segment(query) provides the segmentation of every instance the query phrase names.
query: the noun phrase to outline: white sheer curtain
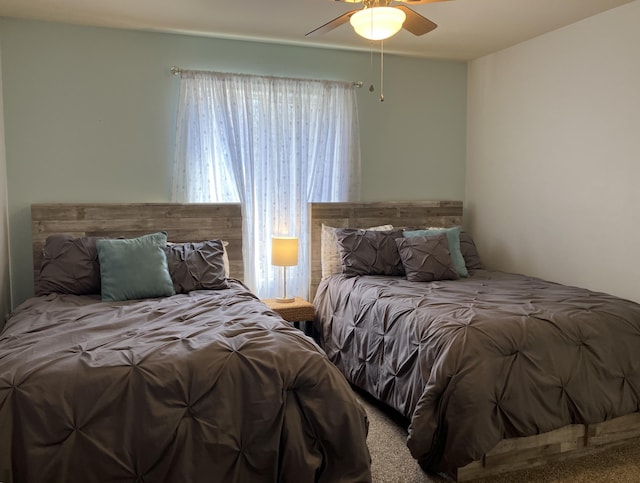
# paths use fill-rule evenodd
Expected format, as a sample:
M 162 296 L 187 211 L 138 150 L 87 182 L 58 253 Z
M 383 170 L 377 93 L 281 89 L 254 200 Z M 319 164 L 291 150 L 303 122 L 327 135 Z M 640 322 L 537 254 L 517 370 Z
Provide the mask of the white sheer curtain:
M 310 253 L 308 201 L 343 201 L 359 199 L 360 161 L 359 131 L 356 100 L 353 85 L 347 82 L 320 81 L 192 71 L 183 71 L 181 75 L 173 185 L 173 199 L 180 202 L 214 202 L 239 201 L 243 204 L 244 236 L 245 283 L 261 297 L 274 297 L 278 295 L 282 269 L 271 265 L 271 235 L 299 236 L 299 261 L 297 267 L 287 267 L 287 294 L 307 297 L 310 277 Z

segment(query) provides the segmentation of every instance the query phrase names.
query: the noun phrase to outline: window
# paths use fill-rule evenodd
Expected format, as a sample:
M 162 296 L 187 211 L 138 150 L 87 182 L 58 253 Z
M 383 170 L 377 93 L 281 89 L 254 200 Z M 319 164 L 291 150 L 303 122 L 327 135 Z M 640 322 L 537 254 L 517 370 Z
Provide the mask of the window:
M 344 201 L 357 199 L 359 191 L 360 150 L 356 100 L 352 84 L 347 82 L 319 81 L 188 71 L 182 71 L 177 125 L 173 196 L 176 202 L 214 202 L 239 201 L 243 204 L 245 283 L 261 297 L 273 297 L 278 295 L 279 268 L 271 266 L 270 249 L 272 235 L 299 236 L 299 264 L 287 270 L 288 293 L 306 297 L 308 293 L 310 257 L 308 214 L 308 201 Z

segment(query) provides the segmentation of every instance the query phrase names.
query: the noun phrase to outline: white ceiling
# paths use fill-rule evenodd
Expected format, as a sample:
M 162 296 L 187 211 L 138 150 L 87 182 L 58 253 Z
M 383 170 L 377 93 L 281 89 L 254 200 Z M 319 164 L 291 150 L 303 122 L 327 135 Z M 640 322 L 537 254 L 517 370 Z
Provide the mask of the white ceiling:
M 348 23 L 320 37 L 305 37 L 306 33 L 342 14 L 362 6 L 327 0 L 0 0 L 0 16 L 58 21 L 76 24 L 190 34 L 227 38 L 263 41 L 308 46 L 319 46 L 369 51 L 372 43 L 357 36 Z M 438 28 L 423 36 L 417 37 L 404 30 L 384 43 L 385 52 L 411 56 L 440 59 L 469 60 L 491 53 L 623 4 L 633 0 L 452 0 L 429 4 L 411 5 L 412 9 L 438 24 Z

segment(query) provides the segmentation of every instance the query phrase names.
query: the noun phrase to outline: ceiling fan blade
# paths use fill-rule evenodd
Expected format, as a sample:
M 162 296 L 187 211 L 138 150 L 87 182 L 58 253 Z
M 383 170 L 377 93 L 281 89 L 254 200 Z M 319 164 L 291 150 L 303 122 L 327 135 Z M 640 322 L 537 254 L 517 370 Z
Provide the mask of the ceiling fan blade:
M 419 14 L 406 6 L 399 5 L 394 7 L 403 11 L 406 15 L 406 19 L 403 25 L 403 28 L 408 31 L 417 36 L 423 35 L 433 30 L 437 27 L 437 24 Z
M 348 22 L 350 18 L 357 10 L 352 10 L 336 18 L 313 30 L 304 35 L 309 36 L 324 34 Z

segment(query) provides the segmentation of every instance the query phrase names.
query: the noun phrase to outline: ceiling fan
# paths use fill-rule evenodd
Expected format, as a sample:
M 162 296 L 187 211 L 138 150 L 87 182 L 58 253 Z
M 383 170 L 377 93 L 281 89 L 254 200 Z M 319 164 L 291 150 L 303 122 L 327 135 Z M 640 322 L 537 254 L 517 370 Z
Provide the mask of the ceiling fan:
M 359 35 L 371 40 L 382 40 L 390 37 L 396 33 L 402 28 L 417 36 L 423 35 L 433 30 L 437 27 L 435 23 L 419 14 L 405 5 L 397 5 L 393 3 L 401 3 L 415 5 L 437 2 L 445 0 L 336 0 L 346 3 L 363 3 L 363 8 L 350 11 L 307 33 L 306 36 L 312 36 L 326 33 L 340 26 L 349 21 Z

